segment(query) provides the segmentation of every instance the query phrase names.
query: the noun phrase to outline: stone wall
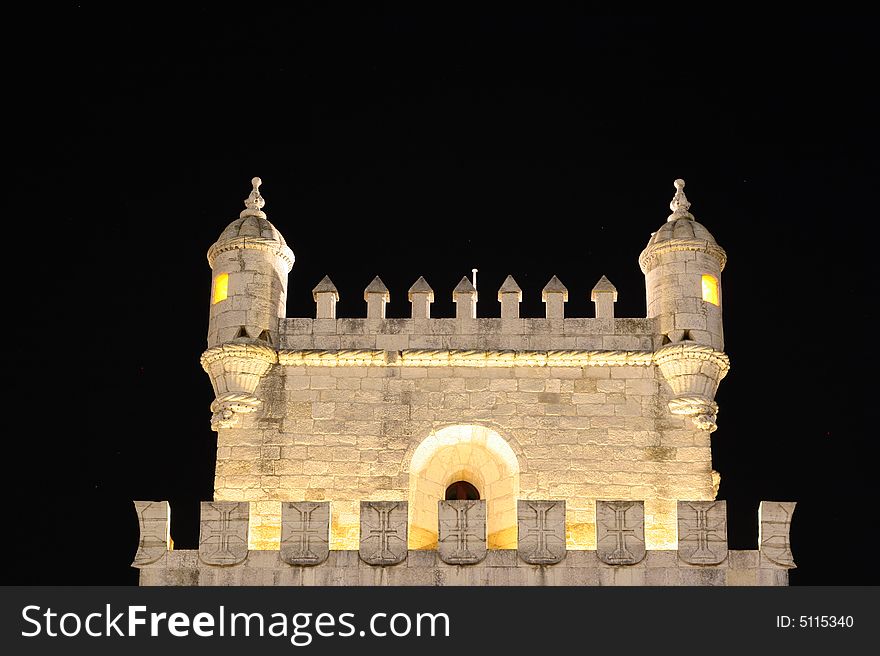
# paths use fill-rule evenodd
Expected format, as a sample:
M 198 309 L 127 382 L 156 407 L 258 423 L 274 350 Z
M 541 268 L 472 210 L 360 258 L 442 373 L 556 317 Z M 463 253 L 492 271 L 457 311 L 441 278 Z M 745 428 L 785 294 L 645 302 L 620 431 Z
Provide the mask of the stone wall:
M 409 541 L 412 548 L 431 548 L 436 540 L 435 503 L 450 482 L 461 479 L 474 483 L 489 502 L 490 547 L 505 548 L 517 542 L 514 525 L 492 525 L 494 508 L 506 498 L 566 499 L 567 505 L 567 541 L 570 549 L 595 549 L 595 499 L 646 499 L 646 539 L 649 549 L 676 548 L 675 503 L 678 499 L 714 499 L 709 432 L 699 430 L 685 417 L 670 414 L 664 402 L 671 392 L 655 366 L 394 366 L 390 365 L 334 366 L 330 360 L 326 366 L 276 365 L 262 380 L 256 394 L 264 402 L 260 412 L 244 415 L 235 427 L 219 431 L 214 500 L 252 500 L 251 548 L 276 549 L 280 535 L 280 500 L 332 500 L 334 508 L 331 549 L 354 549 L 357 538 L 358 500 L 409 499 L 413 518 Z M 459 427 L 457 455 L 437 442 L 413 469 L 413 458 L 419 447 L 449 427 Z M 513 460 L 486 446 L 483 428 L 500 438 L 513 454 Z
M 654 320 L 641 318 L 570 318 L 564 319 L 528 318 L 485 318 L 375 319 L 353 318 L 331 319 L 287 318 L 280 321 L 280 346 L 289 349 L 380 349 L 396 351 L 411 349 L 493 349 L 527 351 L 572 350 L 632 350 L 651 351 L 660 346 Z
M 317 585 L 376 586 L 384 585 L 453 586 L 489 585 L 498 586 L 570 586 L 593 585 L 630 586 L 656 585 L 741 586 L 788 586 L 788 571 L 762 559 L 759 551 L 731 551 L 723 564 L 711 567 L 690 565 L 680 562 L 673 551 L 649 551 L 641 563 L 627 567 L 607 565 L 598 560 L 595 551 L 572 551 L 557 565 L 531 565 L 518 560 L 514 550 L 491 550 L 482 562 L 472 565 L 450 565 L 441 561 L 436 551 L 410 551 L 402 564 L 386 567 L 374 567 L 360 560 L 356 551 L 332 551 L 325 562 L 314 567 L 292 566 L 281 561 L 278 551 L 251 551 L 246 561 L 233 567 L 210 566 L 200 562 L 196 550 L 170 551 L 158 561 L 140 570 L 140 586 L 280 585 L 305 586 Z

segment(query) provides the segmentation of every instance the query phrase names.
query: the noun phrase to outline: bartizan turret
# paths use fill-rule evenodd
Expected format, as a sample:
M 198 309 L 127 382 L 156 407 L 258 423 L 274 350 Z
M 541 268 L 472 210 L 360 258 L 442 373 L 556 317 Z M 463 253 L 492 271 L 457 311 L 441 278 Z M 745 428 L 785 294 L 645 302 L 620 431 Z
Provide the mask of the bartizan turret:
M 255 411 L 262 404 L 255 392 L 261 378 L 278 359 L 274 346 L 278 345 L 279 321 L 286 313 L 286 295 L 288 275 L 294 263 L 294 255 L 279 232 L 268 220 L 263 209 L 265 202 L 259 191 L 260 178 L 252 178 L 253 188 L 238 219 L 232 222 L 209 249 L 207 255 L 213 274 L 207 349 L 201 357 L 201 364 L 210 377 L 216 397 L 211 406 L 213 414 L 212 425 L 215 429 L 232 427 L 237 423 L 238 415 Z
M 721 274 L 727 259 L 726 254 L 706 228 L 695 220 L 684 192 L 685 181 L 675 180 L 676 193 L 670 205 L 672 212 L 663 226 L 653 234 L 639 258 L 640 267 L 646 278 L 647 316 L 656 320 L 662 343 L 655 355 L 655 362 L 672 389 L 672 397 L 667 401 L 672 414 L 691 416 L 698 429 L 713 431 L 716 427 L 717 405 L 713 399 L 718 385 L 729 369 L 729 361 L 723 350 Z

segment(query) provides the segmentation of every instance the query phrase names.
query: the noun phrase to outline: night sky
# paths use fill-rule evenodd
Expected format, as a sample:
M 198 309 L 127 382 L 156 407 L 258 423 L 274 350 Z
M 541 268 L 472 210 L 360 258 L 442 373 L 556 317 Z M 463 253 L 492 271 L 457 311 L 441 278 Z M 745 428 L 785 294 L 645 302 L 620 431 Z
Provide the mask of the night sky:
M 479 316 L 500 316 L 495 292 L 508 273 L 523 287 L 522 317 L 543 317 L 540 290 L 554 273 L 570 288 L 567 317 L 592 317 L 589 291 L 604 273 L 618 288 L 617 317 L 645 316 L 644 280 L 636 259 L 652 233 L 666 221 L 675 178 L 685 178 L 692 212 L 729 254 L 722 278 L 726 345 L 733 367 L 718 391 L 719 429 L 712 435 L 714 468 L 723 474 L 719 497 L 728 501 L 730 548 L 756 549 L 759 500 L 795 500 L 792 585 L 878 583 L 866 555 L 873 550 L 877 427 L 868 412 L 876 402 L 876 288 L 867 270 L 876 244 L 876 158 L 875 31 L 867 20 L 792 16 L 776 21 L 743 12 L 712 20 L 683 16 L 625 18 L 544 11 L 479 15 L 441 5 L 428 15 L 303 1 L 283 15 L 245 8 L 221 15 L 213 7 L 189 14 L 111 13 L 86 3 L 44 11 L 18 39 L 5 91 L 16 118 L 7 123 L 7 161 L 23 181 L 6 181 L 6 270 L 16 306 L 8 317 L 7 377 L 5 491 L 14 497 L 4 532 L 16 558 L 3 569 L 2 582 L 28 584 L 134 584 L 137 523 L 131 499 L 169 499 L 176 548 L 197 548 L 199 501 L 212 498 L 216 435 L 210 427 L 211 384 L 198 363 L 206 341 L 211 273 L 204 253 L 242 209 L 253 175 L 262 177 L 266 212 L 295 253 L 286 316 L 314 317 L 311 289 L 327 273 L 340 289 L 339 317 L 364 317 L 363 289 L 377 273 L 391 290 L 390 317 L 408 317 L 407 288 L 423 274 L 436 292 L 432 316 L 454 316 L 451 289 L 473 267 L 479 268 Z

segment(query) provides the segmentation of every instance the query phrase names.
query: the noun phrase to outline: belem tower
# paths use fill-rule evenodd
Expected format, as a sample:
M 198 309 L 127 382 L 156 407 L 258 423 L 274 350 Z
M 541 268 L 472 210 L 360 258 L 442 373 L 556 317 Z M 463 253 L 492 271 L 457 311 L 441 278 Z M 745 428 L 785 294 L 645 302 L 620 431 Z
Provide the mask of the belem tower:
M 728 255 L 690 211 L 682 180 L 677 180 L 668 218 L 649 239 L 637 262 L 645 276 L 647 317 L 615 317 L 618 289 L 604 276 L 587 292 L 595 306 L 594 317 L 566 317 L 569 288 L 554 275 L 543 289 L 544 317 L 520 317 L 521 289 L 510 275 L 497 292 L 501 318 L 479 318 L 476 282 L 465 276 L 454 289 L 436 291 L 420 276 L 409 289 L 410 319 L 385 318 L 390 292 L 378 276 L 364 289 L 365 317 L 337 317 L 338 290 L 327 276 L 314 286 L 315 318 L 286 318 L 286 290 L 295 255 L 266 213 L 257 177 L 243 210 L 206 252 L 213 273 L 207 346 L 200 359 L 215 391 L 211 422 L 218 435 L 214 499 L 202 503 L 199 549 L 174 551 L 170 533 L 170 505 L 164 501 L 135 501 L 141 535 L 134 563 L 144 585 L 786 585 L 794 563 L 788 535 L 795 502 L 761 501 L 756 550 L 728 550 L 726 501 L 716 499 L 720 475 L 712 469 L 711 438 L 719 414 L 714 393 L 731 366 L 724 351 L 721 276 Z M 452 294 L 456 317 L 432 318 L 435 293 Z

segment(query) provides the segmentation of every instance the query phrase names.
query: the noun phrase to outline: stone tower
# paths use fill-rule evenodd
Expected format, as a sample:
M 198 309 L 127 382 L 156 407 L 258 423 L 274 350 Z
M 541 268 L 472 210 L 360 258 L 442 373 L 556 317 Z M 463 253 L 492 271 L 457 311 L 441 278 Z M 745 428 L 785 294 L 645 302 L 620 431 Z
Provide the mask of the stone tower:
M 287 279 L 294 262 L 294 255 L 279 232 L 268 220 L 263 208 L 265 203 L 259 191 L 261 180 L 255 177 L 252 181 L 253 188 L 238 219 L 229 224 L 208 251 L 207 258 L 213 274 L 208 334 L 208 350 L 203 358 L 203 364 L 210 375 L 216 398 L 212 406 L 214 428 L 227 428 L 236 424 L 237 414 L 254 412 L 262 402 L 254 394 L 257 383 L 276 359 L 272 347 L 278 344 L 279 321 L 285 317 L 286 307 Z
M 208 345 L 200 360 L 213 385 L 212 425 L 218 433 L 214 499 L 203 503 L 199 551 L 173 551 L 167 502 L 136 502 L 142 537 L 134 565 L 141 569 L 141 584 L 546 585 L 785 584 L 793 561 L 787 536 L 794 502 L 761 502 L 759 550 L 728 551 L 725 501 L 716 500 L 720 476 L 712 469 L 711 434 L 716 428 L 715 391 L 730 367 L 723 343 L 720 277 L 727 255 L 691 213 L 679 179 L 667 222 L 652 236 L 638 261 L 646 278 L 647 317 L 616 318 L 617 288 L 604 275 L 592 289 L 578 289 L 595 303 L 594 317 L 566 317 L 569 289 L 554 275 L 542 290 L 545 317 L 520 317 L 523 292 L 511 275 L 497 291 L 501 318 L 478 317 L 476 281 L 465 278 L 448 293 L 456 304 L 455 317 L 432 317 L 435 292 L 423 276 L 408 289 L 411 318 L 386 319 L 385 307 L 394 292 L 377 276 L 364 288 L 364 317 L 337 318 L 338 289 L 326 275 L 314 288 L 315 318 L 285 318 L 286 283 L 295 257 L 266 216 L 256 177 L 245 210 L 207 251 L 213 273 Z
M 646 278 L 647 317 L 656 319 L 663 346 L 657 355 L 657 362 L 676 395 L 668 401 L 671 413 L 691 416 L 699 427 L 712 431 L 716 428 L 717 404 L 713 401 L 718 384 L 729 368 L 729 362 L 723 352 L 722 301 L 720 276 L 726 262 L 726 254 L 706 228 L 695 220 L 684 192 L 685 181 L 678 179 L 675 183 L 676 193 L 670 204 L 671 213 L 663 226 L 653 234 L 638 261 Z

